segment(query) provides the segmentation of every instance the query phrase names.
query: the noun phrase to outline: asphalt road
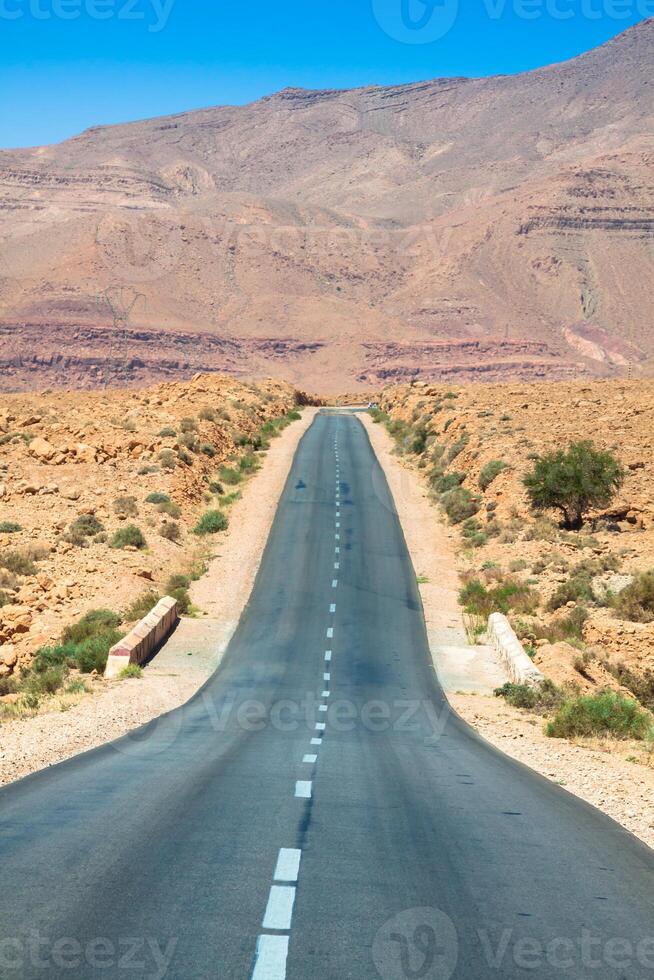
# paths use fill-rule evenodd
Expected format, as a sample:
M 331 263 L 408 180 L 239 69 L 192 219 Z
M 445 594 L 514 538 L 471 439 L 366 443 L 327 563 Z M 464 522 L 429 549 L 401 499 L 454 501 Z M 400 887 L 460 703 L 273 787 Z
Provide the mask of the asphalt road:
M 189 704 L 128 737 L 0 790 L 0 977 L 235 978 L 423 978 L 550 977 L 637 978 L 654 976 L 654 863 L 652 852 L 602 814 L 487 745 L 448 710 L 431 666 L 416 579 L 388 489 L 361 423 L 351 415 L 319 415 L 300 443 L 250 601 L 219 670 Z

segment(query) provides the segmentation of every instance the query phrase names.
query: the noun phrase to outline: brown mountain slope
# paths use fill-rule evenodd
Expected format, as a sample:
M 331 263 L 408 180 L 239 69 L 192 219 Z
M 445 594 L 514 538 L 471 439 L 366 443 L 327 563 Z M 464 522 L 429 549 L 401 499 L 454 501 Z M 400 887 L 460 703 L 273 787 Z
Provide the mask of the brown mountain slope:
M 579 373 L 648 372 L 654 364 L 654 335 L 646 309 L 654 262 L 654 106 L 651 77 L 654 49 L 654 21 L 650 18 L 600 48 L 569 62 L 521 75 L 472 80 L 450 79 L 396 87 L 333 92 L 287 90 L 248 106 L 215 108 L 127 125 L 97 128 L 56 146 L 0 153 L 0 311 L 2 387 L 28 387 L 45 382 L 90 384 L 107 377 L 126 382 L 207 369 L 283 375 L 303 385 L 326 391 L 408 377 L 563 378 Z M 115 302 L 121 285 L 125 304 L 140 293 L 127 324 L 119 318 L 114 332 L 106 305 L 97 298 L 108 287 Z

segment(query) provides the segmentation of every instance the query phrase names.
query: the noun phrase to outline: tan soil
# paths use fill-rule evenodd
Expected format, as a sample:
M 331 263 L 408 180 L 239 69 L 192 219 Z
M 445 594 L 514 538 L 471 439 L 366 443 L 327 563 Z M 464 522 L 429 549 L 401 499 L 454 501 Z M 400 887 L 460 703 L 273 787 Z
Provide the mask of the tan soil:
M 21 526 L 17 533 L 0 533 L 0 588 L 11 601 L 0 608 L 0 678 L 27 666 L 37 648 L 59 639 L 63 628 L 91 608 L 103 607 L 122 613 L 140 594 L 153 589 L 163 590 L 171 573 L 184 572 L 207 549 L 206 541 L 191 533 L 200 513 L 219 504 L 209 491 L 208 480 L 216 480 L 219 465 L 248 452 L 237 445 L 239 437 L 253 435 L 267 420 L 283 415 L 295 405 L 299 393 L 289 385 L 266 381 L 257 386 L 215 375 L 197 377 L 188 382 L 163 384 L 144 391 L 54 392 L 28 396 L 0 396 L 0 521 Z M 93 515 L 102 525 L 109 540 L 86 539 L 86 547 L 78 547 L 67 540 L 71 523 L 82 515 Z M 13 576 L 1 569 L 8 552 L 38 549 L 38 574 Z M 146 550 L 110 548 L 111 535 L 129 523 L 138 526 L 146 537 Z M 193 418 L 199 451 L 178 448 L 181 420 Z M 145 499 L 154 491 L 166 493 L 181 512 L 174 520 Z M 180 540 L 172 542 L 160 533 L 176 522 Z M 132 497 L 134 513 L 121 512 L 117 499 Z M 162 469 L 160 455 L 163 451 L 175 460 L 174 470 Z M 199 417 L 213 411 L 213 419 Z
M 650 846 L 654 846 L 654 775 L 642 743 L 623 743 L 612 740 L 589 740 L 581 744 L 547 738 L 542 732 L 543 718 L 514 708 L 501 699 L 486 695 L 461 693 L 446 684 L 446 693 L 451 706 L 492 744 L 606 813 Z M 460 607 L 457 600 L 458 570 L 466 567 L 467 561 L 458 556 L 459 532 L 443 522 L 430 498 L 424 478 L 406 457 L 395 455 L 395 444 L 384 427 L 374 423 L 367 415 L 363 420 L 392 491 L 416 574 L 430 579 L 420 587 L 433 657 L 440 677 L 443 667 L 438 663 L 443 639 L 453 629 L 454 642 L 464 634 Z M 475 670 L 483 670 L 488 666 L 483 659 L 476 661 Z M 476 389 L 465 391 L 464 398 L 475 399 Z M 385 399 L 385 407 L 389 407 L 392 390 Z
M 1 727 L 0 760 L 0 784 L 6 783 L 116 738 L 185 702 L 200 686 L 218 663 L 249 596 L 282 489 L 300 438 L 314 419 L 315 409 L 304 409 L 302 420 L 291 425 L 273 442 L 262 467 L 244 486 L 242 498 L 234 504 L 230 513 L 230 525 L 215 549 L 218 553 L 205 576 L 193 585 L 193 601 L 211 616 L 198 619 L 183 618 L 177 630 L 140 679 L 105 682 L 98 679 L 90 681 L 94 694 L 53 698 L 51 711 L 29 718 L 4 720 Z

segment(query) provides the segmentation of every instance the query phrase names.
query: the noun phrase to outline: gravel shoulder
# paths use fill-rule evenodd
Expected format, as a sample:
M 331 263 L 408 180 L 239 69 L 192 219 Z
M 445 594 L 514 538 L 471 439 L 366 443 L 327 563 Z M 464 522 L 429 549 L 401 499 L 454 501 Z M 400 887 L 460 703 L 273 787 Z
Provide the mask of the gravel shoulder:
M 490 743 L 604 812 L 648 845 L 654 847 L 654 770 L 627 759 L 632 747 L 628 744 L 597 740 L 582 744 L 545 737 L 539 717 L 512 707 L 488 693 L 468 691 L 464 693 L 445 683 L 445 691 L 452 708 Z M 411 468 L 393 453 L 394 444 L 386 429 L 365 415 L 362 419 L 391 489 L 420 586 L 434 666 L 442 682 L 444 673 L 439 661 L 442 649 L 448 658 L 464 652 L 465 632 L 457 598 L 458 582 L 455 532 L 442 522 L 430 500 L 419 471 Z M 483 657 L 476 663 L 479 669 L 488 671 L 488 662 Z
M 0 786 L 119 737 L 186 702 L 204 682 L 218 664 L 248 600 L 281 493 L 300 439 L 313 420 L 317 409 L 304 408 L 301 421 L 292 424 L 272 443 L 261 469 L 244 485 L 242 497 L 231 508 L 229 529 L 222 535 L 207 573 L 192 586 L 192 600 L 205 614 L 200 618 L 183 618 L 174 634 L 140 679 L 92 682 L 92 694 L 61 698 L 52 703 L 59 709 L 31 717 L 5 721 L 0 728 Z

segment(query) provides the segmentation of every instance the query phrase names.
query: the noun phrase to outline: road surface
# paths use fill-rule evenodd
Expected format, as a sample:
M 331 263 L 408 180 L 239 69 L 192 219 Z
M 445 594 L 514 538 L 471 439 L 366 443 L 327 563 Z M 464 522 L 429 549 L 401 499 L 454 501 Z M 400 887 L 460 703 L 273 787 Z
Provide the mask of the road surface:
M 331 978 L 499 978 L 550 977 L 637 978 L 654 976 L 654 864 L 652 852 L 603 815 L 487 745 L 449 711 L 431 665 L 416 580 L 390 494 L 361 423 L 353 415 L 319 415 L 303 438 L 286 485 L 250 601 L 219 669 L 190 703 L 132 735 L 0 790 L 0 977 L 152 977 L 260 980 Z

